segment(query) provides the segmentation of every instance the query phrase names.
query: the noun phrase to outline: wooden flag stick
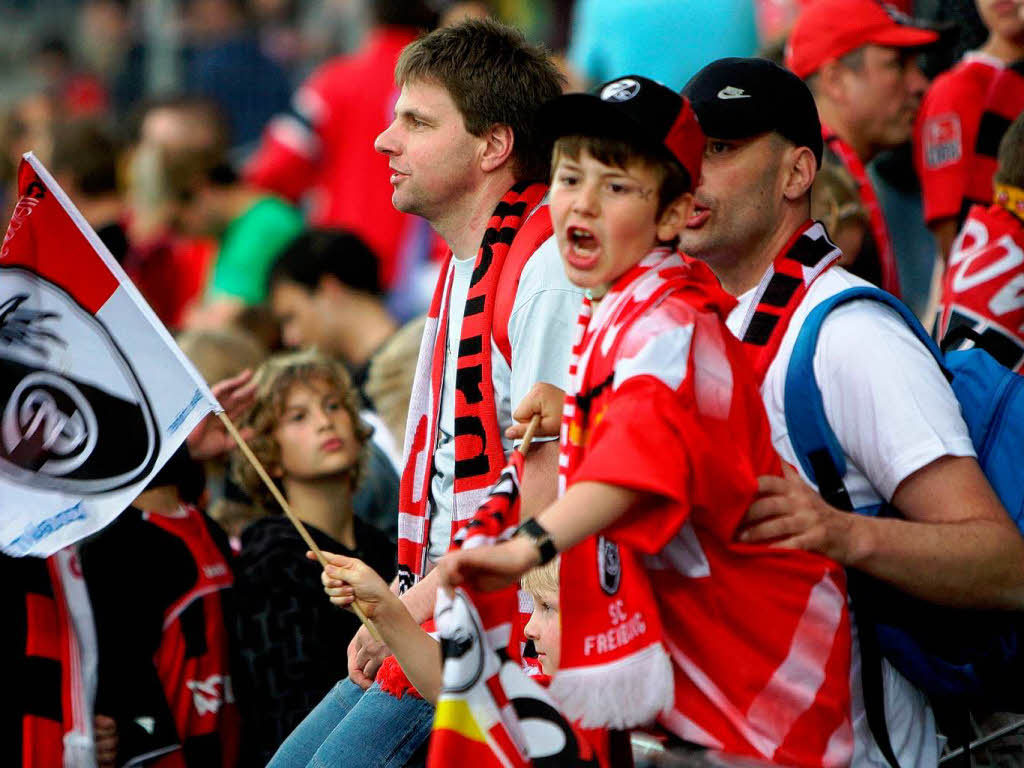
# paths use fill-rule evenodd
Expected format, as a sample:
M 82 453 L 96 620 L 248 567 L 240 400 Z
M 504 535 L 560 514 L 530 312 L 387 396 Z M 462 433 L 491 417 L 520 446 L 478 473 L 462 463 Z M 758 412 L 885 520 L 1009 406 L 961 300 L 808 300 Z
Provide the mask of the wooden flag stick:
M 294 514 L 285 498 L 258 459 L 253 453 L 231 420 L 224 411 L 220 411 L 217 415 L 245 457 L 252 465 L 306 544 L 314 553 L 322 566 L 326 567 L 328 563 L 322 552 L 311 536 L 303 523 Z M 383 643 L 381 636 L 372 622 L 358 606 L 355 601 L 351 605 L 353 611 L 377 642 Z
M 527 427 L 520 444 L 517 448 L 525 457 L 527 453 L 534 436 L 535 431 L 539 427 L 541 419 L 541 414 L 537 413 L 533 415 Z

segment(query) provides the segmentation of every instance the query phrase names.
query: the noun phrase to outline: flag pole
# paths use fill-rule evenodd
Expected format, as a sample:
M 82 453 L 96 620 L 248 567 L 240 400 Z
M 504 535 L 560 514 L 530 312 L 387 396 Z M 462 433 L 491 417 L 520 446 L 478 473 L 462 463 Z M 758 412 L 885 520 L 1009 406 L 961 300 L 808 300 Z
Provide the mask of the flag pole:
M 226 412 L 220 411 L 217 415 L 245 457 L 249 461 L 306 544 L 315 555 L 322 566 L 326 567 L 329 563 L 301 520 L 295 516 L 288 503 L 257 457 L 253 453 Z M 373 623 L 364 613 L 354 601 L 351 605 L 352 610 L 377 642 L 384 642 Z
M 539 413 L 534 414 L 525 431 L 521 442 L 517 449 L 525 457 L 529 449 L 536 430 L 540 426 L 541 414 Z

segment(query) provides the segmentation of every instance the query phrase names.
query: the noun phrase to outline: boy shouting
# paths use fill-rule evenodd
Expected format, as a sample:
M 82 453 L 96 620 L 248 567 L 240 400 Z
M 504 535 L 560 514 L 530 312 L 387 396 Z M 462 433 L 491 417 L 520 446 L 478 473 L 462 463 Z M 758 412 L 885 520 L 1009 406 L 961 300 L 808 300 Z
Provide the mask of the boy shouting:
M 667 88 L 637 75 L 605 83 L 595 95 L 577 94 L 557 98 L 542 111 L 542 124 L 555 138 L 550 207 L 563 262 L 570 281 L 588 290 L 580 315 L 561 430 L 560 498 L 503 544 L 450 554 L 443 560 L 449 585 L 470 581 L 483 589 L 504 585 L 560 553 L 561 636 L 559 665 L 551 690 L 569 716 L 585 727 L 625 729 L 658 722 L 680 741 L 797 766 L 844 765 L 852 752 L 848 683 L 850 640 L 843 571 L 821 555 L 737 543 L 736 532 L 757 491 L 757 475 L 781 472 L 757 388 L 740 348 L 722 321 L 734 304 L 708 269 L 675 251 L 678 235 L 689 217 L 706 142 L 688 102 Z M 540 389 L 516 413 L 551 411 Z

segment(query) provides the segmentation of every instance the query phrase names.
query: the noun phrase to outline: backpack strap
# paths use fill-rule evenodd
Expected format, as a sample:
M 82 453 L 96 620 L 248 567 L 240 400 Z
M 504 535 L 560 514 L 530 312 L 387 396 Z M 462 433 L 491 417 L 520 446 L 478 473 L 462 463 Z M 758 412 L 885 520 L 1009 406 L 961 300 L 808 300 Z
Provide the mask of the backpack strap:
M 884 304 L 898 313 L 936 360 L 945 375 L 949 377 L 942 355 L 935 343 L 906 305 L 890 294 L 872 286 L 858 286 L 838 293 L 821 302 L 811 311 L 802 325 L 787 369 L 784 392 L 784 409 L 788 434 L 796 455 L 805 473 L 819 488 L 822 496 L 839 508 L 852 509 L 847 495 L 845 503 L 833 503 L 830 498 L 842 498 L 845 488 L 840 491 L 835 483 L 841 484 L 846 472 L 845 456 L 827 420 L 820 391 L 814 373 L 814 355 L 823 322 L 832 310 L 851 301 L 872 300 Z
M 499 279 L 492 326 L 492 336 L 496 345 L 511 369 L 511 344 L 508 331 L 508 326 L 518 291 L 521 274 L 526 264 L 537 250 L 554 232 L 546 199 L 534 208 L 520 228 L 506 256 Z
M 854 509 L 843 480 L 847 471 L 845 455 L 827 420 L 820 390 L 814 372 L 814 356 L 822 324 L 832 309 L 852 301 L 871 300 L 884 304 L 897 312 L 933 356 L 948 378 L 942 355 L 932 339 L 906 305 L 894 296 L 875 287 L 861 286 L 845 290 L 824 300 L 811 311 L 800 329 L 787 370 L 784 391 L 784 409 L 789 439 L 805 473 L 818 487 L 823 498 L 834 507 L 848 511 Z M 891 768 L 901 768 L 888 735 L 885 715 L 881 652 L 875 622 L 868 604 L 862 604 L 857 612 L 858 633 L 861 652 L 861 676 L 866 718 L 877 745 Z M 855 593 L 860 574 L 853 572 L 849 574 L 850 592 Z

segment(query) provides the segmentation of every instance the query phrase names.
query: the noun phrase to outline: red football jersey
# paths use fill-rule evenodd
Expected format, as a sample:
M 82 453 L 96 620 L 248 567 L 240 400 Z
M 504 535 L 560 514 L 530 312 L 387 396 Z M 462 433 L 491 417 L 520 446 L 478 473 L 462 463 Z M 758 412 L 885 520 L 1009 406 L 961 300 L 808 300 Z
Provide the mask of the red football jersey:
M 247 179 L 292 201 L 306 197 L 309 221 L 312 226 L 347 228 L 367 242 L 380 259 L 382 284 L 390 288 L 398 273 L 403 249 L 415 231 L 415 218 L 396 210 L 391 203 L 392 190 L 387 158 L 374 150 L 374 140 L 390 123 L 398 91 L 394 82 L 394 68 L 401 50 L 417 36 L 415 30 L 395 27 L 373 31 L 362 49 L 353 55 L 339 57 L 324 64 L 295 93 L 292 111 L 270 122 L 260 147 L 246 168 Z
M 939 325 L 939 339 L 958 326 L 967 325 L 983 336 L 986 346 L 1002 364 L 1024 374 L 1024 222 L 998 204 L 985 209 L 979 206 L 972 209 L 958 237 L 952 246 L 949 264 L 944 279 Z
M 568 469 L 568 484 L 591 481 L 653 493 L 603 534 L 643 554 L 675 676 L 674 706 L 659 719 L 663 726 L 686 741 L 793 766 L 843 765 L 853 747 L 849 712 L 850 631 L 843 568 L 814 553 L 739 542 L 736 534 L 754 497 L 759 474 L 778 474 L 780 466 L 756 383 L 740 343 L 718 316 L 732 305 L 706 266 L 696 261 L 683 268 L 678 256 L 670 256 L 659 268 L 689 271 L 689 288 L 671 294 L 640 317 L 630 317 L 629 297 L 610 291 L 582 338 L 581 371 L 573 382 L 580 424 L 563 422 L 562 441 L 583 446 L 580 464 Z M 562 562 L 562 664 L 566 664 L 568 641 L 580 631 L 566 620 L 568 595 Z M 598 636 L 593 655 L 600 660 L 603 644 L 626 643 L 618 634 L 612 639 Z
M 936 78 L 924 99 L 915 128 L 915 163 L 921 180 L 925 220 L 930 223 L 940 219 L 955 217 L 961 220 L 971 205 L 991 203 L 991 168 L 973 185 L 971 175 L 978 173 L 976 151 L 987 94 L 994 79 L 1005 66 L 999 59 L 971 52 L 950 70 Z M 971 199 L 971 189 L 985 188 L 988 194 L 979 199 Z

